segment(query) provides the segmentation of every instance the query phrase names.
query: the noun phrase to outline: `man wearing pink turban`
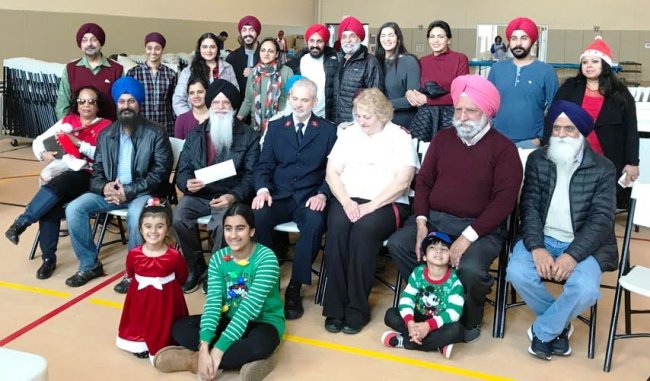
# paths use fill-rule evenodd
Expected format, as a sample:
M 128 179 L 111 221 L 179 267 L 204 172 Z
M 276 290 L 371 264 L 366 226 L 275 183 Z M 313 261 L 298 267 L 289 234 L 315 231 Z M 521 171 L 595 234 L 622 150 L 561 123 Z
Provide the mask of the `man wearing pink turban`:
M 259 45 L 257 39 L 261 31 L 262 26 L 259 20 L 255 16 L 249 15 L 241 18 L 238 24 L 238 28 L 241 40 L 244 43 L 238 49 L 234 50 L 227 56 L 226 60 L 234 69 L 238 84 L 239 89 L 246 89 L 247 79 L 251 68 L 258 64 L 259 58 Z M 243 90 L 240 95 L 243 100 L 244 95 Z
M 513 59 L 495 63 L 490 70 L 488 78 L 496 86 L 500 93 L 503 105 L 494 119 L 494 127 L 514 142 L 519 148 L 535 148 L 540 145 L 543 132 L 545 110 L 549 107 L 559 86 L 557 77 L 552 66 L 538 60 L 530 53 L 538 37 L 538 27 L 530 18 L 519 17 L 511 20 L 506 29 L 506 36 Z
M 298 52 L 296 56 L 286 64 L 294 71 L 294 74 L 301 75 L 315 82 L 317 86 L 317 102 L 312 111 L 315 115 L 329 120 L 333 120 L 334 81 L 338 71 L 338 61 L 336 51 L 328 45 L 330 38 L 330 33 L 327 27 L 322 24 L 313 24 L 305 30 L 304 37 L 307 47 Z
M 418 249 L 429 230 L 441 231 L 456 237 L 450 249 L 450 264 L 457 269 L 457 274 L 465 288 L 465 303 L 461 320 L 462 330 L 450 333 L 449 342 L 471 342 L 478 339 L 486 295 L 490 292 L 493 279 L 489 272 L 490 265 L 500 252 L 506 236 L 505 222 L 516 203 L 522 179 L 522 167 L 517 150 L 512 142 L 491 126 L 492 117 L 499 111 L 500 97 L 494 85 L 480 75 L 465 75 L 455 78 L 451 85 L 451 94 L 455 110 L 452 128 L 441 130 L 432 139 L 416 180 L 414 214 L 406 222 L 404 226 L 389 238 L 387 247 L 401 274 L 410 274 L 420 263 L 421 253 Z
M 76 34 L 76 43 L 84 54 L 82 58 L 69 62 L 63 71 L 59 85 L 55 110 L 57 119 L 62 119 L 70 110 L 71 102 L 76 101 L 71 99 L 71 94 L 77 93 L 81 87 L 90 85 L 98 89 L 101 94 L 101 103 L 99 107 L 99 116 L 116 121 L 116 108 L 111 96 L 111 88 L 113 83 L 123 75 L 123 68 L 119 63 L 104 56 L 101 51 L 106 39 L 104 30 L 98 25 L 94 23 L 85 23 L 78 30 Z

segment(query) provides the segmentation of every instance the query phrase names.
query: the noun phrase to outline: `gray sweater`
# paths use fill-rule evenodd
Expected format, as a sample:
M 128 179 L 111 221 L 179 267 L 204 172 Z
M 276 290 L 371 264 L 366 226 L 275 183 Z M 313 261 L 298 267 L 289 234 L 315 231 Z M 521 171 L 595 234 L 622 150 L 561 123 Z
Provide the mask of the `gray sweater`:
M 399 58 L 396 70 L 393 61 L 386 60 L 384 64 L 384 75 L 385 93 L 395 109 L 394 116 L 392 121 L 396 124 L 408 128 L 413 117 L 417 111 L 417 108 L 410 105 L 405 96 L 406 90 L 419 89 L 420 75 L 420 67 L 416 57 L 409 55 L 404 55 Z

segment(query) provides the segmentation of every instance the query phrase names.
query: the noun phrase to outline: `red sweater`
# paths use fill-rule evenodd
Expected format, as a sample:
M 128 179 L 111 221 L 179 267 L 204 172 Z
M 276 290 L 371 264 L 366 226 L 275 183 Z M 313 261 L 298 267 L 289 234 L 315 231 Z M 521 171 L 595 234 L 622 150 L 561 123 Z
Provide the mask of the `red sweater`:
M 96 75 L 93 72 L 84 66 L 76 66 L 80 59 L 69 62 L 66 66 L 69 83 L 72 95 L 82 87 L 87 85 L 91 85 L 98 89 L 101 93 L 102 101 L 99 107 L 99 116 L 103 117 L 112 121 L 116 121 L 116 107 L 111 94 L 111 90 L 113 83 L 119 79 L 123 73 L 123 67 L 115 61 L 109 59 L 110 67 L 102 66 Z
M 416 216 L 428 216 L 430 209 L 450 214 L 462 218 L 475 218 L 471 225 L 478 235 L 482 236 L 492 231 L 503 222 L 514 208 L 522 181 L 522 165 L 516 148 L 512 142 L 493 128 L 474 146 L 466 146 L 456 134 L 456 129 L 452 127 L 438 132 L 431 142 L 420 170 L 416 178 L 414 210 Z
M 468 58 L 464 54 L 450 50 L 436 57 L 433 53 L 420 59 L 421 73 L 420 84 L 422 88 L 427 81 L 434 81 L 445 90 L 450 91 L 452 81 L 459 76 L 469 74 Z M 450 93 L 434 99 L 428 99 L 427 105 L 452 105 L 453 103 Z

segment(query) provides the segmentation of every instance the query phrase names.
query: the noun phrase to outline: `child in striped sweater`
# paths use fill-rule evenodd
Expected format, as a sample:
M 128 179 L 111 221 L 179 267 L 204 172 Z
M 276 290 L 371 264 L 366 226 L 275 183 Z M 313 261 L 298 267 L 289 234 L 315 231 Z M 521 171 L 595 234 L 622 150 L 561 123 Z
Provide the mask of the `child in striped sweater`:
M 408 284 L 401 294 L 398 308 L 391 308 L 386 311 L 384 323 L 395 331 L 385 331 L 381 339 L 384 346 L 425 351 L 432 351 L 439 350 L 446 358 L 450 357 L 454 343 L 464 341 L 463 330 L 459 322 L 464 302 L 464 289 L 454 269 L 449 266 L 450 248 L 453 241 L 447 234 L 440 232 L 430 232 L 423 240 L 421 245 L 422 259 L 426 262 L 415 269 L 408 279 Z

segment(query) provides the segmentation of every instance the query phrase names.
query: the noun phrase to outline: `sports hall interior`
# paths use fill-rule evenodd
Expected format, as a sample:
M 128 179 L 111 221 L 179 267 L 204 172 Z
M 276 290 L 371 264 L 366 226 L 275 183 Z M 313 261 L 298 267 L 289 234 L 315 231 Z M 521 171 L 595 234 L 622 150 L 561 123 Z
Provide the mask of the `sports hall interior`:
M 436 19 L 446 20 L 453 29 L 452 49 L 465 53 L 471 59 L 477 57 L 477 24 L 505 25 L 513 17 L 526 16 L 548 27 L 547 62 L 578 63 L 579 54 L 593 40 L 596 25 L 611 46 L 615 61 L 635 61 L 643 68 L 632 79 L 646 86 L 650 86 L 650 8 L 645 0 L 611 1 L 604 0 L 523 2 L 514 0 L 434 2 L 427 0 L 378 0 L 369 2 L 357 0 L 271 0 L 264 2 L 234 2 L 209 0 L 80 2 L 71 0 L 0 0 L 0 59 L 22 57 L 64 63 L 81 55 L 73 39 L 79 24 L 96 22 L 106 30 L 105 54 L 143 54 L 142 37 L 151 30 L 163 33 L 167 40 L 166 52 L 191 52 L 200 33 L 228 31 L 227 49 L 236 49 L 237 21 L 246 14 L 256 15 L 262 23 L 261 37 L 274 36 L 283 28 L 290 45 L 313 22 L 336 23 L 345 15 L 354 15 L 369 26 L 373 35 L 382 23 L 395 20 L 402 28 L 407 49 L 419 56 L 430 53 L 425 34 L 427 24 Z M 451 359 L 432 353 L 386 348 L 379 341 L 386 328 L 383 322 L 384 311 L 392 304 L 393 292 L 377 281 L 371 295 L 372 320 L 359 335 L 330 334 L 323 329 L 322 307 L 313 303 L 318 278 L 314 275 L 311 287 L 303 288 L 305 315 L 287 323 L 286 333 L 279 352 L 279 363 L 268 380 L 547 380 L 646 380 L 650 375 L 649 339 L 617 340 L 610 373 L 602 372 L 615 291 L 601 287 L 602 298 L 598 301 L 594 360 L 587 357 L 588 327 L 575 321 L 576 331 L 571 340 L 573 355 L 548 362 L 529 356 L 527 330 L 534 316 L 525 305 L 507 310 L 504 338 L 492 338 L 494 308 L 487 304 L 480 339 L 472 344 L 457 344 Z M 116 348 L 115 342 L 124 296 L 111 290 L 121 278 L 127 249 L 120 243 L 104 247 L 99 254 L 107 275 L 77 289 L 67 287 L 63 281 L 77 270 L 77 262 L 67 236 L 59 241 L 57 270 L 51 278 L 40 281 L 34 276 L 41 259 L 27 260 L 37 229 L 36 224 L 23 234 L 17 247 L 2 237 L 0 241 L 0 347 L 37 354 L 47 359 L 49 380 L 188 380 L 196 378 L 188 372 L 167 374 L 158 371 L 148 363 Z M 3 134 L 0 138 L 0 227 L 4 232 L 36 192 L 41 165 L 33 156 L 29 139 L 19 138 L 17 147 L 11 144 L 14 137 Z M 650 266 L 650 229 L 642 227 L 631 235 L 631 263 Z M 205 297 L 200 291 L 185 296 L 192 315 L 201 313 Z M 650 316 L 633 316 L 633 331 L 650 331 Z M 620 212 L 615 220 L 620 251 L 627 215 Z M 396 268 L 388 258 L 382 265 L 381 276 L 394 280 Z M 649 299 L 633 295 L 633 309 L 650 309 Z M 617 271 L 603 274 L 602 285 L 616 285 Z M 282 267 L 282 292 L 289 279 L 290 264 Z M 219 379 L 238 380 L 238 372 L 225 372 Z M 110 229 L 106 240 L 118 238 L 117 229 Z M 575 71 L 560 71 L 559 78 L 575 75 Z M 650 171 L 642 162 L 640 172 Z M 321 255 L 313 267 L 318 268 Z

